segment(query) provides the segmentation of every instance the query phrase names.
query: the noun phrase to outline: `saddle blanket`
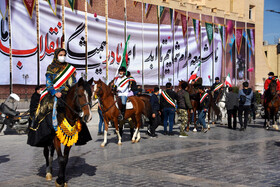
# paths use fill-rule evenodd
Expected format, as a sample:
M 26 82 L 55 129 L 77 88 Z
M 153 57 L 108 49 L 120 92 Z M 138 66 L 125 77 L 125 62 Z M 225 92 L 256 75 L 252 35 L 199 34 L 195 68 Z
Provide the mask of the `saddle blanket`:
M 133 109 L 133 105 L 131 101 L 127 101 L 126 104 L 126 109 Z

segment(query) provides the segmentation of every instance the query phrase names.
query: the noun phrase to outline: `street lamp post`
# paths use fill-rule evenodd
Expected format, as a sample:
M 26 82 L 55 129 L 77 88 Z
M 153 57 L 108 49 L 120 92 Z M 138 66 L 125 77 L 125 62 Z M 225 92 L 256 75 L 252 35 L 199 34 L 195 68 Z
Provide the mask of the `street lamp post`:
M 27 95 L 27 86 L 26 88 L 27 84 L 27 80 L 29 77 L 29 75 L 28 74 L 24 74 L 22 75 L 25 81 L 25 97 L 26 95 L 25 100 L 27 101 L 28 100 Z

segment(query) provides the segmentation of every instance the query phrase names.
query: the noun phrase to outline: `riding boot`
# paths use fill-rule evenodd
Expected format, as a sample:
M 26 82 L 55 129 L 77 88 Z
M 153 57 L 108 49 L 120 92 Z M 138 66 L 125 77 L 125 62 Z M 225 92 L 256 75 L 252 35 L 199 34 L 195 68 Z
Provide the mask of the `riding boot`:
M 126 109 L 126 105 L 124 105 L 126 104 L 122 105 L 122 110 L 121 111 L 123 119 L 124 119 Z

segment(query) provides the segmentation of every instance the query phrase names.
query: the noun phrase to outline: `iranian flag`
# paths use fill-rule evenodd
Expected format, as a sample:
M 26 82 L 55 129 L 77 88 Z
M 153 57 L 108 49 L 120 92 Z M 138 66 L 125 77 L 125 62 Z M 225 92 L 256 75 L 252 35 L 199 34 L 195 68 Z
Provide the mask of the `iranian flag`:
M 225 85 L 231 87 L 232 87 L 230 76 L 230 73 L 228 73 L 228 74 L 225 81 Z
M 198 71 L 201 65 L 201 62 L 200 62 L 192 74 L 189 79 L 189 82 L 195 79 L 197 76 Z

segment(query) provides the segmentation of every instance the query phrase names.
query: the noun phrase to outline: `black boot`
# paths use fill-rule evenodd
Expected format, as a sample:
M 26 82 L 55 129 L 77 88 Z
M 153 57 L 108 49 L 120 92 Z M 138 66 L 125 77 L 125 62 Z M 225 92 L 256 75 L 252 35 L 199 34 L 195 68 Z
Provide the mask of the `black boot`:
M 125 103 L 123 106 L 122 104 L 122 110 L 121 111 L 123 119 L 124 119 L 125 115 L 126 107 Z

